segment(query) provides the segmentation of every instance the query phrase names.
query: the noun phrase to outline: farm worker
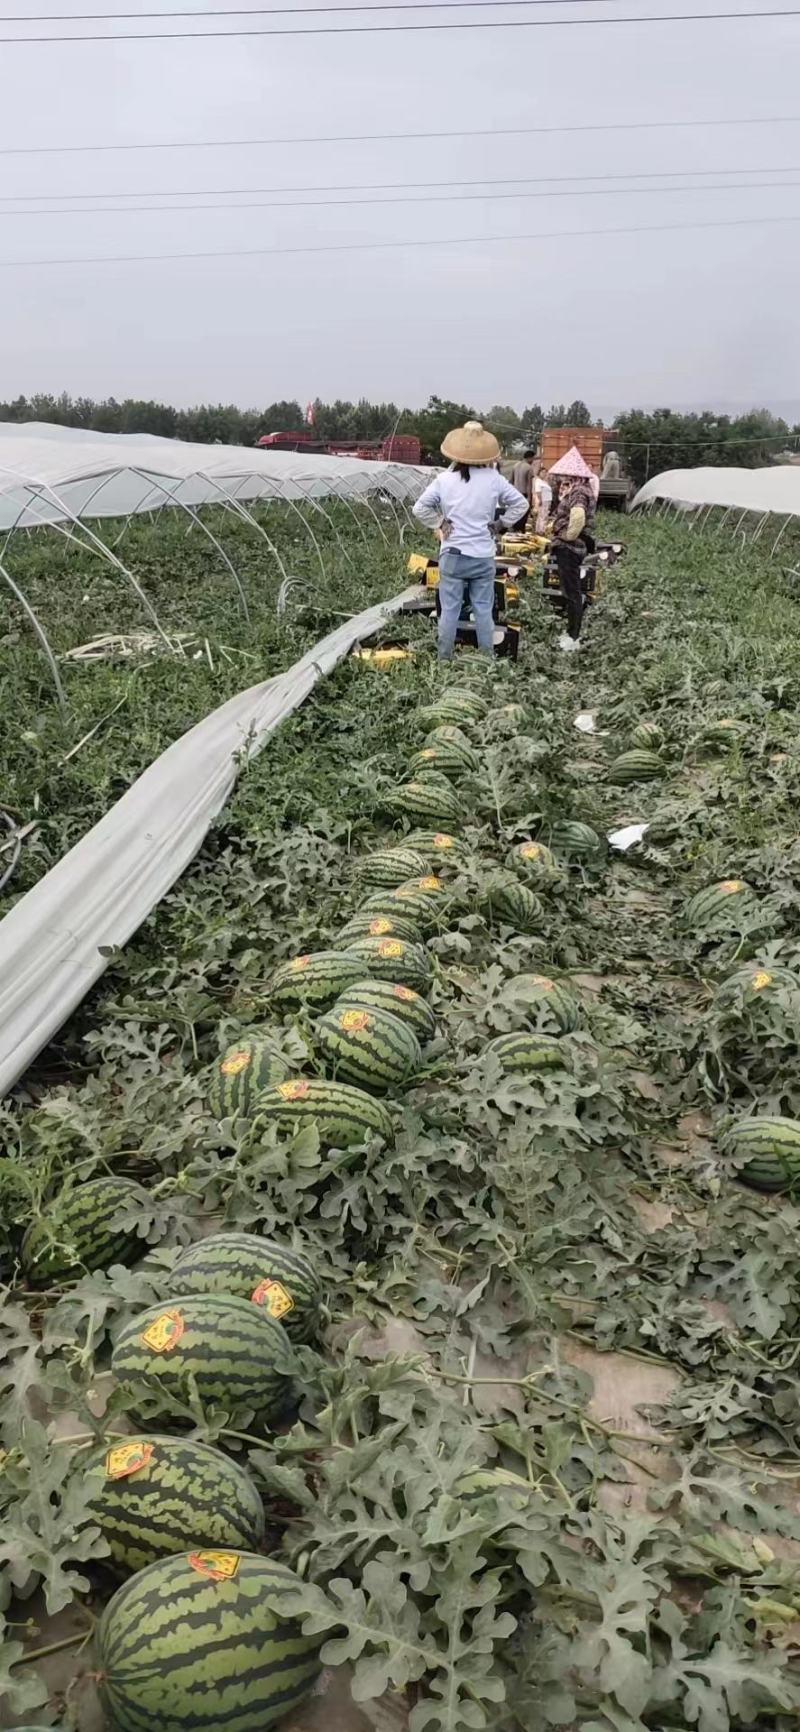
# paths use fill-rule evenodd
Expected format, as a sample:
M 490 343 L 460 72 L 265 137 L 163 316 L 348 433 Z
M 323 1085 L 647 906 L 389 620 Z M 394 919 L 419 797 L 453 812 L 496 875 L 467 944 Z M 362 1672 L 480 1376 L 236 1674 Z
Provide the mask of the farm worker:
M 471 421 L 449 432 L 440 447 L 452 466 L 438 475 L 417 500 L 412 512 L 422 523 L 438 532 L 441 545 L 439 560 L 439 660 L 452 660 L 458 624 L 464 601 L 468 598 L 474 611 L 478 649 L 491 657 L 494 646 L 494 621 L 495 547 L 492 530 L 499 509 L 501 528 L 510 528 L 525 515 L 529 501 L 493 467 L 500 453 L 497 439 L 477 421 Z
M 567 630 L 559 640 L 560 649 L 567 651 L 578 649 L 584 606 L 580 574 L 582 562 L 589 548 L 595 546 L 591 531 L 595 508 L 595 493 L 592 485 L 593 473 L 575 446 L 549 472 L 558 481 L 558 500 L 553 521 L 553 548 L 567 614 Z
M 535 532 L 540 535 L 544 533 L 550 514 L 553 496 L 553 491 L 548 482 L 541 472 L 541 459 L 534 460 L 531 484 L 531 491 L 532 507 L 535 511 Z
M 533 503 L 532 496 L 532 488 L 535 469 L 535 451 L 529 450 L 524 453 L 523 457 L 514 463 L 511 473 L 511 483 L 529 502 L 529 510 Z M 516 525 L 518 531 L 524 530 L 529 513 L 524 516 Z

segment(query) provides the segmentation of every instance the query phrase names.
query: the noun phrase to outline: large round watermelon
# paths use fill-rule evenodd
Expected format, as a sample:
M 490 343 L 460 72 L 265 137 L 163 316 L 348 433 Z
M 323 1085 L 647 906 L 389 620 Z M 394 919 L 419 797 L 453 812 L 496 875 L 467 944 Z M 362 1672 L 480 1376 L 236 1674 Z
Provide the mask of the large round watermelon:
M 286 1608 L 287 1597 L 299 1582 L 289 1569 L 266 1558 L 236 1549 L 200 1549 L 151 1564 L 125 1583 L 106 1606 L 97 1631 L 97 1649 L 104 1704 L 116 1732 L 262 1732 L 291 1716 L 309 1693 L 318 1677 L 320 1639 L 305 1636 Z
M 281 1054 L 273 1037 L 258 1034 L 249 1036 L 227 1048 L 215 1065 L 209 1088 L 209 1103 L 216 1118 L 247 1117 L 253 1113 L 260 1091 L 286 1078 L 291 1067 Z
M 229 1231 L 207 1236 L 184 1250 L 171 1271 L 170 1284 L 175 1294 L 226 1294 L 246 1299 L 263 1306 L 271 1316 L 280 1321 L 293 1339 L 306 1343 L 318 1330 L 321 1299 L 320 1284 L 311 1260 L 304 1253 L 269 1238 L 243 1232 Z
M 62 1197 L 56 1196 L 46 1206 L 46 1212 L 29 1227 L 23 1239 L 20 1256 L 26 1276 L 35 1285 L 42 1286 L 80 1277 L 84 1273 L 107 1269 L 116 1263 L 125 1263 L 136 1250 L 140 1257 L 145 1249 L 135 1226 L 119 1226 L 120 1216 L 140 1207 L 148 1208 L 151 1200 L 144 1188 L 132 1181 L 121 1177 L 105 1176 L 75 1187 Z
M 189 1405 L 195 1393 L 204 1408 L 222 1408 L 229 1413 L 246 1408 L 265 1421 L 279 1412 L 288 1391 L 287 1377 L 278 1367 L 285 1364 L 287 1347 L 285 1334 L 280 1324 L 265 1309 L 242 1298 L 219 1294 L 180 1297 L 170 1303 L 152 1306 L 126 1323 L 114 1347 L 111 1362 L 115 1377 L 145 1397 L 158 1393 Z
M 132 1573 L 161 1558 L 185 1551 L 187 1545 L 256 1548 L 263 1542 L 265 1524 L 263 1506 L 257 1488 L 245 1470 L 218 1449 L 199 1441 L 148 1434 L 116 1442 L 85 1464 L 86 1485 L 91 1494 L 92 1513 L 110 1547 L 111 1561 L 121 1571 Z

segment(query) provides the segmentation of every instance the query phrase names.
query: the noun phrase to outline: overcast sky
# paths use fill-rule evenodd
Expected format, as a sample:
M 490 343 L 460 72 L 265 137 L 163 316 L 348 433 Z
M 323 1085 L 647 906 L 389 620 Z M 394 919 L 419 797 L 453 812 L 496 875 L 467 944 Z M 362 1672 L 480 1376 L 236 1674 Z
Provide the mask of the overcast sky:
M 5 46 L 1 148 L 511 127 L 793 116 L 779 125 L 364 143 L 0 155 L 1 261 L 340 246 L 402 240 L 426 243 L 404 249 L 0 268 L 3 353 L 1 396 L 39 390 L 262 404 L 280 397 L 374 397 L 417 405 L 433 393 L 483 405 L 586 398 L 595 411 L 643 403 L 778 403 L 800 400 L 797 263 L 800 256 L 800 17 L 564 29 L 498 29 L 358 35 Z M 289 193 L 284 208 L 52 213 L 54 195 L 143 194 L 138 203 L 200 203 L 242 188 L 265 201 L 273 188 L 306 189 L 394 183 L 403 203 L 301 209 Z M 571 18 L 766 6 L 762 0 L 565 0 L 560 4 L 434 12 L 387 7 L 386 22 Z M 680 175 L 700 169 L 736 189 L 613 191 L 603 184 L 568 196 L 498 198 L 484 182 L 510 177 L 533 179 L 526 192 L 565 192 L 554 176 Z M 3 12 L 146 11 L 232 5 L 232 0 L 6 0 Z M 463 209 L 399 182 L 470 181 Z M 693 228 L 578 238 L 571 231 L 683 224 Z M 713 227 L 739 218 L 797 218 L 784 226 Z M 277 27 L 290 18 L 239 18 L 238 27 Z M 2 24 L 3 36 L 60 28 Z M 158 28 L 128 23 L 98 29 Z

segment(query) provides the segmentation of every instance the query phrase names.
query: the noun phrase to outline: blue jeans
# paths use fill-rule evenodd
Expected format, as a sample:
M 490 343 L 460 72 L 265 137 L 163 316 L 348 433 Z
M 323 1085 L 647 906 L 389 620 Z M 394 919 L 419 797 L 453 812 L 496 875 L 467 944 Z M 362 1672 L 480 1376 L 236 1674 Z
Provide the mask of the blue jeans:
M 480 558 L 467 556 L 455 550 L 447 550 L 439 556 L 439 587 L 440 613 L 438 633 L 438 652 L 440 661 L 452 659 L 458 623 L 465 598 L 469 598 L 475 618 L 478 648 L 483 654 L 492 655 L 494 647 L 494 624 L 493 617 L 495 574 L 495 562 L 492 556 Z

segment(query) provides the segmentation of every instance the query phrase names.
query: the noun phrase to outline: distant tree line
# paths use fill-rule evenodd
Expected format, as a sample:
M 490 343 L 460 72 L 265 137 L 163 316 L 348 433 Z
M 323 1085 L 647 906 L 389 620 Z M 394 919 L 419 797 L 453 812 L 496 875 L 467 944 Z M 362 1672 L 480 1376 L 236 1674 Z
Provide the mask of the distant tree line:
M 0 422 L 37 421 L 111 433 L 146 433 L 193 442 L 254 445 L 263 434 L 275 431 L 300 432 L 306 429 L 321 441 L 380 440 L 395 431 L 417 434 L 426 457 L 435 462 L 444 434 L 453 426 L 476 417 L 493 430 L 506 450 L 533 447 L 545 426 L 592 426 L 591 409 L 581 400 L 553 405 L 546 411 L 537 403 L 518 412 L 510 405 L 494 405 L 485 410 L 432 396 L 425 407 L 414 411 L 389 402 L 315 401 L 313 427 L 307 427 L 304 411 L 296 400 L 280 400 L 262 409 L 206 404 L 184 410 L 152 400 L 74 398 L 65 393 L 58 396 L 39 394 L 0 403 Z M 635 483 L 666 469 L 704 465 L 761 466 L 784 447 L 798 450 L 800 429 L 760 408 L 734 418 L 705 411 L 684 415 L 665 408 L 652 412 L 633 409 L 617 417 L 613 442 Z

